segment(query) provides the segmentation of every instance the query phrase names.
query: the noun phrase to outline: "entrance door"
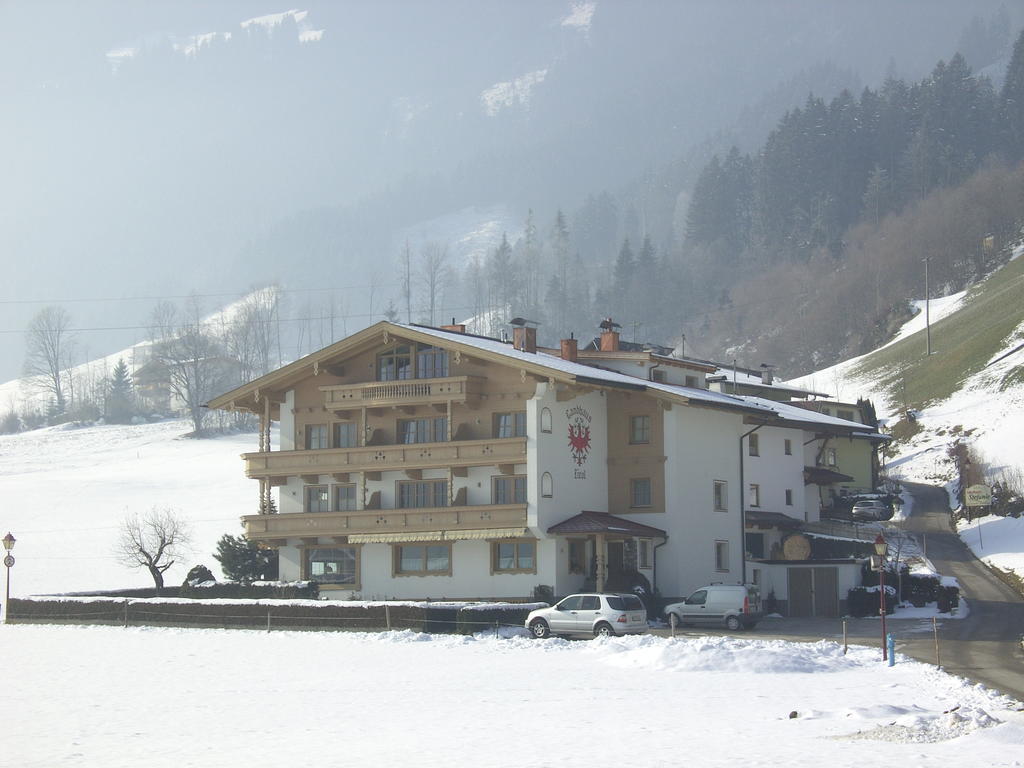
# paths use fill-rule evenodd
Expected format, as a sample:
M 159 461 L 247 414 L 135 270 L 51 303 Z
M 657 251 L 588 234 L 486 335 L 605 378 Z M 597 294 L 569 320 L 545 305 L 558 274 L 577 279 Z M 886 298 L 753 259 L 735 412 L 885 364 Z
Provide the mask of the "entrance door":
M 814 615 L 813 585 L 813 571 L 808 568 L 796 568 L 792 567 L 787 569 L 788 583 L 788 616 L 793 617 L 810 617 Z

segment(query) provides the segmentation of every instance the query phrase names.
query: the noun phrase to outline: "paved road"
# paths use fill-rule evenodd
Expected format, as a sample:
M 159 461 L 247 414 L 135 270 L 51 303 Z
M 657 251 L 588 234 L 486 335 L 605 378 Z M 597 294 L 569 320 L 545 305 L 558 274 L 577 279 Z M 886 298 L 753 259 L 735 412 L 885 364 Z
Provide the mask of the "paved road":
M 923 533 L 927 535 L 927 555 L 939 573 L 956 577 L 971 610 L 967 619 L 942 621 L 940 631 L 942 662 L 946 671 L 976 680 L 1024 701 L 1024 651 L 1020 645 L 1024 632 L 1024 600 L 980 562 L 951 529 L 946 493 L 941 488 L 907 483 L 915 500 L 914 511 L 903 527 L 921 542 Z M 927 643 L 911 639 L 900 650 L 922 660 L 928 660 Z
M 927 555 L 940 574 L 956 577 L 971 610 L 967 618 L 938 621 L 941 664 L 946 671 L 977 681 L 1024 701 L 1024 651 L 1020 645 L 1024 632 L 1024 600 L 1013 590 L 993 575 L 969 550 L 952 530 L 946 494 L 941 488 L 908 483 L 907 487 L 915 497 L 913 513 L 902 527 L 922 542 L 927 533 Z M 829 639 L 842 642 L 844 621 L 836 619 L 786 619 L 764 619 L 749 636 L 802 641 Z M 932 620 L 888 619 L 887 629 L 896 639 L 897 651 L 927 663 L 936 663 L 935 645 Z M 881 626 L 878 618 L 852 619 L 846 621 L 847 636 L 851 644 L 878 646 L 881 658 Z M 722 630 L 688 627 L 676 631 L 680 635 L 733 634 Z M 658 634 L 669 634 L 669 630 L 654 630 Z

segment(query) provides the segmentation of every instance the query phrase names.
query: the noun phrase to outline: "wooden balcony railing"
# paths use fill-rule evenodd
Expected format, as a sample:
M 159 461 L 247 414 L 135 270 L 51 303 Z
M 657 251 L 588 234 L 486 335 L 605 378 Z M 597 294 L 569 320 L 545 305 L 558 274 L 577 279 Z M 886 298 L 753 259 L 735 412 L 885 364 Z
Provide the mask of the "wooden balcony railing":
M 324 394 L 325 407 L 330 410 L 337 410 L 361 407 L 379 407 L 441 404 L 449 402 L 470 403 L 478 401 L 483 388 L 484 378 L 475 376 L 459 376 L 445 378 L 404 380 L 380 382 L 369 382 L 347 385 L 328 385 L 319 387 Z
M 278 477 L 349 472 L 447 468 L 453 466 L 464 467 L 522 463 L 526 461 L 526 437 L 474 440 L 333 449 L 260 452 L 243 454 L 247 477 L 252 478 Z
M 365 510 L 353 512 L 295 513 L 246 516 L 242 518 L 247 538 L 257 540 L 380 533 L 415 533 L 419 532 L 492 530 L 525 527 L 527 523 L 527 505 L 516 504 L 386 510 Z

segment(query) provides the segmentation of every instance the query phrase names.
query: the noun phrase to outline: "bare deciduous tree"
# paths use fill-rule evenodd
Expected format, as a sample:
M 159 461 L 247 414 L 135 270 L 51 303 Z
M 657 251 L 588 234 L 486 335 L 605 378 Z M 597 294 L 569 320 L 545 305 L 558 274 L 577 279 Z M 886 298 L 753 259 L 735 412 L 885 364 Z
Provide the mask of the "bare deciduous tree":
M 26 342 L 27 352 L 24 371 L 27 376 L 37 377 L 41 387 L 52 396 L 58 413 L 64 413 L 66 405 L 67 376 L 70 365 L 72 342 L 70 334 L 70 315 L 61 307 L 52 305 L 43 308 L 32 318 L 27 329 Z
M 198 300 L 192 298 L 180 318 L 174 307 L 163 302 L 157 306 L 151 317 L 150 327 L 153 346 L 153 359 L 161 366 L 170 390 L 186 407 L 197 435 L 201 434 L 207 412 L 204 406 L 207 400 L 230 386 L 226 368 L 229 364 L 218 340 L 204 321 Z
M 427 305 L 426 310 L 429 325 L 435 325 L 435 317 L 437 306 L 441 299 L 441 294 L 443 287 L 449 276 L 449 271 L 447 263 L 448 255 L 447 244 L 431 242 L 424 245 L 421 252 L 420 268 L 421 276 L 427 295 Z
M 141 516 L 137 514 L 126 518 L 122 523 L 116 553 L 121 563 L 130 567 L 148 569 L 158 590 L 164 586 L 163 574 L 181 557 L 191 552 L 191 528 L 173 509 L 154 507 Z

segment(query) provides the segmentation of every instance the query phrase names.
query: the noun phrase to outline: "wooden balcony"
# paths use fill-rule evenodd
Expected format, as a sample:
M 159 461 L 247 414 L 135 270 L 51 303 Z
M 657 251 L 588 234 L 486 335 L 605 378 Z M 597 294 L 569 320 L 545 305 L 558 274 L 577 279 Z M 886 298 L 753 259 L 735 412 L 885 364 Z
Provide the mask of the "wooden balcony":
M 438 533 L 467 532 L 470 539 L 474 531 L 482 535 L 499 530 L 525 528 L 527 524 L 527 505 L 515 504 L 387 510 L 363 510 L 355 512 L 295 513 L 269 515 L 251 515 L 242 518 L 247 538 L 254 540 L 273 540 L 366 534 L 392 534 L 398 539 L 415 540 L 418 533 L 429 533 L 436 537 Z
M 324 394 L 325 407 L 329 410 L 342 410 L 364 407 L 379 408 L 397 406 L 413 407 L 419 405 L 441 405 L 449 402 L 474 404 L 479 401 L 485 380 L 476 376 L 458 376 L 453 377 L 430 379 L 415 379 L 380 382 L 369 382 L 347 385 L 329 385 L 319 387 Z
M 332 449 L 260 452 L 243 454 L 247 477 L 252 478 L 286 478 L 290 476 L 332 474 L 370 471 L 375 472 L 524 463 L 526 459 L 526 437 L 473 440 Z

